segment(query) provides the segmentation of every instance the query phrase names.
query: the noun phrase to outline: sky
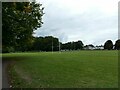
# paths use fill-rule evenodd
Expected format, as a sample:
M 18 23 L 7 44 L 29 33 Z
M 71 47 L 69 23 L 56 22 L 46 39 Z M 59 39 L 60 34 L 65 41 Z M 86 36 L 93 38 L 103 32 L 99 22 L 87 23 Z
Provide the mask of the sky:
M 59 38 L 60 42 L 64 43 L 72 41 L 76 41 L 81 40 L 84 44 L 85 45 L 89 44 L 98 45 L 104 45 L 104 43 L 108 40 L 112 40 L 114 44 L 115 42 L 118 38 L 118 1 L 120 0 L 36 0 L 37 2 L 42 4 L 43 7 L 45 7 L 44 12 L 43 20 L 42 20 L 44 23 L 41 28 L 39 28 L 34 32 L 34 36 L 53 36 Z

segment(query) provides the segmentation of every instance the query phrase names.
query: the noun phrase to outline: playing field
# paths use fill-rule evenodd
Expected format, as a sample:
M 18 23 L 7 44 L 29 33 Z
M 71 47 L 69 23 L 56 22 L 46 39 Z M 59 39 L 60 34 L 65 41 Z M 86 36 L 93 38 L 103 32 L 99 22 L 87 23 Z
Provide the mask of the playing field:
M 3 57 L 7 59 L 14 60 L 13 64 L 9 71 L 10 78 L 12 86 L 14 87 L 40 88 L 40 87 L 47 88 L 113 88 L 118 87 L 118 51 L 73 51 L 69 52 L 60 52 L 62 53 L 56 52 L 48 52 L 28 53 L 19 53 L 3 54 Z

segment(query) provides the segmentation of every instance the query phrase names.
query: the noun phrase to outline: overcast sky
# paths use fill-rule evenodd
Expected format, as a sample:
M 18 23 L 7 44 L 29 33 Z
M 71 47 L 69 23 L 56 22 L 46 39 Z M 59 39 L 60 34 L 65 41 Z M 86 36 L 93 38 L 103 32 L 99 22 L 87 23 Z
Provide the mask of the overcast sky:
M 38 0 L 36 1 L 44 5 L 42 6 L 45 7 L 44 11 L 45 15 L 43 17 L 43 21 L 44 23 L 41 28 L 40 28 L 36 30 L 34 35 L 37 36 L 54 36 L 60 39 L 60 41 L 64 43 L 67 42 L 72 41 L 76 41 L 81 40 L 85 45 L 88 44 L 100 45 L 105 43 L 105 41 L 110 39 L 111 40 L 112 40 L 114 44 L 115 42 L 118 38 L 118 1 L 120 0 Z

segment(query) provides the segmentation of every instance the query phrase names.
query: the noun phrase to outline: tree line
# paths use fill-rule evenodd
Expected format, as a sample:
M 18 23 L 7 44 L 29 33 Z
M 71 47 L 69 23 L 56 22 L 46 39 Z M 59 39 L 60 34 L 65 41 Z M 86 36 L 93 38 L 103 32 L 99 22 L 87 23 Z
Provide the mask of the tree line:
M 31 48 L 32 51 L 58 51 L 59 49 L 59 42 L 58 38 L 56 38 L 51 36 L 48 36 L 44 37 L 34 37 L 34 40 L 33 44 Z
M 64 44 L 60 42 L 58 38 L 51 36 L 48 36 L 44 37 L 33 37 L 33 39 L 32 43 L 26 46 L 27 45 L 20 46 L 16 47 L 18 46 L 15 46 L 7 48 L 3 48 L 3 53 L 13 52 L 22 51 L 22 52 L 29 51 L 52 51 L 67 50 L 78 50 L 83 49 L 84 45 L 82 42 L 83 41 L 78 40 L 80 41 L 72 42 L 64 43 Z M 22 42 L 25 44 L 27 43 Z
M 72 42 L 68 42 L 64 44 L 62 44 L 61 49 L 64 50 L 79 50 L 77 49 L 82 50 L 84 46 L 84 45 L 82 41 L 80 40 L 79 40 L 75 42 L 74 41 Z
M 51 36 L 48 36 L 44 37 L 33 37 L 33 39 L 32 43 L 27 46 L 26 45 L 20 46 L 16 47 L 18 46 L 14 46 L 9 48 L 3 49 L 3 53 L 13 52 L 22 51 L 22 52 L 29 51 L 38 51 L 36 52 L 43 51 L 58 51 L 65 50 L 63 51 L 70 50 L 84 50 L 85 48 L 89 46 L 91 47 L 95 47 L 95 46 L 91 44 L 87 45 L 84 45 L 82 41 L 80 40 L 79 40 L 75 42 L 73 41 L 74 42 L 61 43 L 58 38 Z M 112 44 L 114 43 L 110 40 L 107 40 L 104 45 L 103 48 L 104 46 L 104 50 L 111 50 L 115 49 L 116 50 L 120 50 L 120 39 L 118 39 L 115 43 L 115 45 Z M 27 43 L 22 42 L 25 44 Z M 27 47 L 24 47 L 25 46 Z

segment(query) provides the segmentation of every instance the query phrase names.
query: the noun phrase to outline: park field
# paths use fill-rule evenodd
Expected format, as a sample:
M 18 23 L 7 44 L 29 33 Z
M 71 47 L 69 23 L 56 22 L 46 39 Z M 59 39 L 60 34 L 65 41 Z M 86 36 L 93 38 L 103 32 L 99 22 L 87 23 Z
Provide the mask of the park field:
M 92 50 L 90 51 L 80 51 L 60 52 L 37 52 L 19 53 L 15 53 L 3 54 L 3 60 L 12 60 L 13 63 L 9 69 L 9 73 L 10 83 L 11 84 L 13 88 L 60 88 L 117 88 L 118 86 L 118 51 L 113 50 L 113 51 L 101 50 L 99 51 L 100 50 L 96 51 Z

